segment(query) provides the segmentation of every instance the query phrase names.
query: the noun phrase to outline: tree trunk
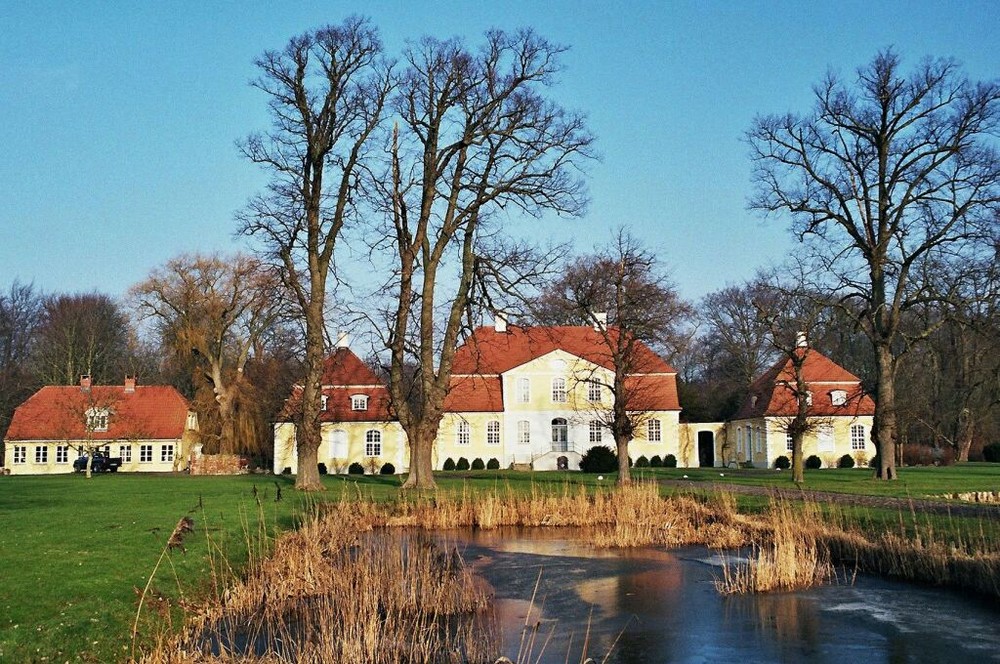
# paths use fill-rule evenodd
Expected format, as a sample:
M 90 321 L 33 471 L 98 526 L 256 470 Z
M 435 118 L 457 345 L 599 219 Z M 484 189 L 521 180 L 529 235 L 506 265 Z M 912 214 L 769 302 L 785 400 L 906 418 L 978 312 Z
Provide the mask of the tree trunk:
M 616 436 L 615 440 L 616 444 L 618 459 L 618 477 L 616 483 L 619 486 L 625 486 L 631 483 L 631 479 L 629 461 L 628 450 L 629 438 L 624 436 Z
M 957 461 L 962 462 L 968 462 L 969 458 L 969 454 L 974 436 L 974 429 L 973 418 L 970 409 L 964 407 L 959 415 L 959 432 L 957 437 L 956 444 L 958 455 Z
M 301 422 L 297 428 L 297 456 L 298 470 L 296 478 L 295 489 L 303 491 L 320 491 L 324 490 L 318 471 L 318 449 L 321 442 L 321 433 L 319 417 L 319 408 L 322 378 L 324 342 L 320 331 L 317 345 L 314 330 L 307 332 L 307 374 L 302 396 Z
M 877 360 L 877 396 L 875 414 L 875 441 L 879 462 L 876 472 L 877 479 L 890 480 L 897 479 L 896 466 L 896 441 L 897 429 L 894 386 L 895 366 L 891 350 L 887 341 L 881 341 L 876 348 Z
M 792 467 L 792 481 L 797 484 L 804 484 L 804 461 L 803 446 L 804 432 L 800 431 L 797 433 L 793 434 Z
M 433 446 L 436 436 L 436 432 L 425 431 L 423 427 L 419 427 L 410 436 L 408 431 L 410 455 L 410 462 L 409 475 L 406 482 L 402 485 L 402 489 L 436 489 L 437 487 L 433 474 Z

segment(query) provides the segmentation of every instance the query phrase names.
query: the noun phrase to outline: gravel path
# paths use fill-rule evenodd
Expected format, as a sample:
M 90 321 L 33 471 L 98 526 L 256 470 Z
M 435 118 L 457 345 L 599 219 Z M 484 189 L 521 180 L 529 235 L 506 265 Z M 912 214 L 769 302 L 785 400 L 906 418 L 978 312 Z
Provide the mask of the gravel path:
M 662 485 L 684 489 L 720 491 L 749 495 L 772 496 L 788 499 L 802 500 L 884 508 L 907 512 L 912 511 L 922 513 L 952 515 L 966 517 L 1000 518 L 1000 504 L 980 504 L 929 498 L 904 498 L 861 495 L 809 490 L 808 488 L 781 488 L 725 483 L 664 479 L 659 481 Z

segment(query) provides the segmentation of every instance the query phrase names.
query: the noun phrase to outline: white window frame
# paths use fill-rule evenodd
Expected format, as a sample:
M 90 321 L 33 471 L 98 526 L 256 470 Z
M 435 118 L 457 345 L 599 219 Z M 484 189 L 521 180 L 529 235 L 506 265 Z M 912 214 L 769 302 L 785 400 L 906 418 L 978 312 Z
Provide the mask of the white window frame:
M 86 427 L 88 431 L 97 432 L 108 432 L 110 415 L 108 408 L 90 408 L 86 414 Z
M 817 432 L 817 451 L 820 453 L 834 453 L 836 449 L 835 433 L 833 425 L 827 424 L 823 424 L 818 427 Z
M 173 444 L 168 443 L 166 444 L 161 444 L 161 462 L 173 462 L 175 449 Z
M 20 465 L 26 463 L 27 455 L 27 446 L 21 445 L 14 445 L 12 453 L 12 463 Z
M 530 421 L 526 420 L 520 420 L 517 425 L 518 431 L 518 444 L 531 444 L 531 430 Z
M 566 385 L 566 379 L 561 377 L 552 378 L 551 385 L 551 394 L 553 403 L 565 403 L 568 401 Z
M 382 454 L 382 435 L 381 431 L 375 430 L 367 430 L 365 436 L 365 456 L 371 458 L 380 457 Z
M 151 463 L 153 460 L 153 448 L 152 444 L 141 444 L 140 447 L 140 452 L 139 463 Z
M 589 443 L 600 444 L 603 438 L 603 428 L 602 423 L 596 420 L 589 421 Z
M 487 422 L 486 429 L 486 445 L 499 445 L 501 442 L 501 428 L 499 420 L 492 420 Z
M 39 464 L 48 463 L 48 445 L 35 445 L 35 457 L 34 463 Z
M 69 447 L 65 445 L 57 445 L 55 453 L 55 463 L 60 464 L 67 464 L 69 457 Z
M 587 398 L 590 403 L 599 403 L 603 401 L 603 389 L 601 383 L 592 379 L 591 381 L 588 381 L 588 389 Z
M 471 427 L 468 421 L 460 421 L 456 428 L 456 445 L 467 446 L 471 443 Z
M 325 412 L 328 408 L 328 406 L 329 396 L 324 394 L 325 395 L 321 395 L 321 406 L 320 410 Z
M 794 438 L 792 433 L 786 431 L 786 450 L 790 452 L 794 451 Z
M 349 455 L 349 439 L 347 431 L 343 429 L 337 429 L 332 432 L 330 446 L 332 459 L 346 459 Z
M 521 377 L 517 379 L 517 403 L 530 403 L 530 378 L 526 377 Z
M 123 463 L 131 463 L 132 459 L 132 444 L 120 444 L 119 447 L 119 455 L 121 458 Z
M 842 406 L 846 404 L 847 398 L 847 392 L 843 390 L 834 390 L 830 392 L 831 405 L 836 406 Z
M 862 424 L 855 424 L 850 427 L 851 445 L 852 450 L 857 451 L 866 449 L 866 435 L 865 426 Z
M 662 442 L 662 429 L 660 420 L 655 418 L 647 421 L 647 440 L 650 442 Z
M 369 398 L 368 395 L 359 394 L 351 396 L 351 407 L 353 411 L 367 411 Z

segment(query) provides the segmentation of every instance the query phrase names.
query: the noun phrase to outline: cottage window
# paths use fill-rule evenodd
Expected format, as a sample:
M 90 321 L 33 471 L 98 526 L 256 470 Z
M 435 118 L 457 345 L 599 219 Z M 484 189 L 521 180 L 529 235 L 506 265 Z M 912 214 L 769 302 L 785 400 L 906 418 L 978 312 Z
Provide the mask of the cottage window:
M 366 411 L 368 408 L 368 395 L 354 395 L 351 399 L 352 406 L 352 410 L 357 411 Z
M 853 450 L 864 450 L 866 446 L 865 426 L 859 424 L 851 425 L 850 434 L 851 432 L 851 442 Z
M 530 422 L 526 420 L 518 421 L 518 444 L 530 444 Z
M 786 433 L 786 447 L 787 451 L 794 451 L 794 438 L 792 433 Z
M 834 431 L 832 426 L 828 424 L 824 425 L 821 425 L 818 431 L 817 438 L 818 448 L 819 452 L 834 452 L 835 450 Z
M 500 422 L 495 420 L 487 422 L 486 430 L 487 434 L 486 441 L 487 445 L 499 445 L 501 441 L 500 438 Z
M 552 402 L 563 403 L 567 401 L 566 382 L 564 378 L 552 378 Z
M 588 384 L 588 401 L 594 403 L 598 403 L 602 401 L 602 385 L 596 381 L 590 381 Z
M 161 447 L 161 462 L 173 462 L 174 458 L 174 444 L 162 444 Z
M 469 445 L 471 438 L 471 431 L 470 424 L 466 421 L 460 421 L 458 425 L 456 433 L 456 444 L 461 445 Z
M 517 379 L 517 403 L 530 403 L 530 379 L 526 377 L 522 377 Z
M 147 463 L 152 462 L 153 458 L 153 446 L 150 444 L 144 444 L 140 446 L 140 457 L 139 459 L 140 463 Z
M 346 431 L 341 429 L 332 431 L 331 456 L 336 459 L 343 459 L 348 457 L 348 436 Z
M 329 397 L 325 394 L 321 396 L 321 409 L 322 411 L 326 411 L 328 407 L 328 403 Z
M 602 443 L 602 424 L 598 421 L 594 420 L 589 422 L 589 442 L 594 443 Z
M 13 464 L 22 464 L 26 463 L 26 446 L 13 446 Z
M 368 457 L 379 457 L 382 453 L 382 435 L 380 431 L 374 430 L 369 430 L 366 432 L 365 455 Z
M 831 404 L 834 406 L 841 406 L 845 404 L 847 399 L 847 395 L 846 391 L 842 390 L 834 390 L 830 392 Z
M 650 442 L 661 442 L 661 422 L 657 419 L 652 419 L 647 422 L 647 440 Z
M 88 431 L 95 432 L 104 432 L 108 430 L 109 420 L 109 411 L 105 408 L 90 408 L 86 414 L 86 427 Z
M 69 454 L 69 450 L 68 446 L 57 446 L 56 449 L 55 461 L 59 464 L 63 464 L 68 463 Z
M 805 401 L 808 407 L 813 405 L 813 395 L 811 391 L 807 391 L 805 395 Z
M 35 463 L 48 463 L 48 446 L 43 445 L 39 445 L 35 447 Z
M 124 444 L 119 446 L 119 455 L 121 458 L 123 463 L 131 463 L 132 459 L 132 446 L 128 444 Z

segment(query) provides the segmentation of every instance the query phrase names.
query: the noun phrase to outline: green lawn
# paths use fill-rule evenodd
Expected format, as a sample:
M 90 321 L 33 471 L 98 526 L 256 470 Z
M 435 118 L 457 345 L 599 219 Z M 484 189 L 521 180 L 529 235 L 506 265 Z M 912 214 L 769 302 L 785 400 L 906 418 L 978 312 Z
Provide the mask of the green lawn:
M 116 474 L 88 479 L 78 476 L 0 477 L 0 662 L 43 661 L 113 661 L 127 659 L 138 597 L 178 520 L 186 515 L 195 519 L 195 532 L 185 540 L 186 552 L 174 551 L 157 572 L 154 587 L 175 600 L 180 591 L 191 599 L 210 591 L 213 573 L 224 573 L 228 563 L 238 567 L 247 560 L 248 532 L 256 533 L 262 523 L 267 533 L 292 527 L 314 500 L 335 500 L 346 494 L 388 500 L 398 495 L 399 477 L 325 477 L 328 491 L 317 497 L 297 494 L 288 476 L 193 477 L 181 475 Z M 826 470 L 806 472 L 806 488 L 876 495 L 923 496 L 959 490 L 1000 490 L 1000 464 L 970 464 L 947 468 L 902 468 L 898 483 L 874 482 L 866 470 Z M 568 484 L 592 487 L 612 485 L 615 477 L 580 474 L 482 471 L 438 476 L 442 489 L 451 492 L 509 489 L 519 493 L 548 488 L 561 492 Z M 709 482 L 792 486 L 788 474 L 765 470 L 674 469 L 636 470 L 645 477 L 685 480 L 693 490 L 707 489 Z M 145 637 L 180 614 L 163 613 L 158 625 L 145 624 Z M 156 601 L 145 615 L 155 617 Z M 282 500 L 275 501 L 280 487 Z

